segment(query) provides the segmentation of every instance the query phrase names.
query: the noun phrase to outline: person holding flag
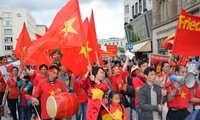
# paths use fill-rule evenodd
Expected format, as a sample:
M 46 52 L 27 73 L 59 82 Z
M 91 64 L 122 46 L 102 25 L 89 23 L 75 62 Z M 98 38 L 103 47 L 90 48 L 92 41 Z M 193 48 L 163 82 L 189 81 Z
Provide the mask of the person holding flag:
M 33 106 L 38 105 L 39 105 L 39 99 L 40 97 L 41 107 L 41 116 L 43 120 L 51 120 L 52 118 L 48 115 L 46 105 L 48 97 L 51 96 L 55 95 L 57 93 L 63 92 L 67 92 L 66 88 L 65 87 L 65 86 L 61 80 L 57 79 L 58 73 L 59 68 L 57 66 L 53 65 L 52 64 L 49 68 L 49 76 L 48 78 L 43 80 L 40 82 L 39 83 L 35 90 L 33 94 L 34 98 L 33 96 L 32 102 Z
M 105 94 L 108 90 L 108 85 L 105 81 L 105 72 L 103 68 L 97 66 L 91 67 L 89 64 L 87 68 L 88 69 L 86 73 L 82 79 L 81 80 L 81 86 L 86 89 L 87 89 L 88 97 L 88 104 L 86 114 L 86 120 L 101 120 L 101 116 L 100 112 L 101 104 L 105 104 Z M 90 78 L 88 78 L 89 72 L 90 74 Z

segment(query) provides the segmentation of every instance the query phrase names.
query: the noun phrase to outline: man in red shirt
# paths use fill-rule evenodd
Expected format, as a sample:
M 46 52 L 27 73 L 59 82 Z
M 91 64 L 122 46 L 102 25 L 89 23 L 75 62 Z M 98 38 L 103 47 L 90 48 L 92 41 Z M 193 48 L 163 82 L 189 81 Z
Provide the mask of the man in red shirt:
M 41 109 L 42 113 L 41 116 L 43 120 L 49 120 L 53 119 L 51 118 L 50 117 L 47 113 L 46 103 L 49 96 L 52 96 L 56 94 L 57 93 L 63 92 L 67 92 L 65 86 L 61 80 L 55 78 L 57 78 L 59 68 L 57 66 L 53 65 L 51 65 L 49 69 L 49 77 L 47 79 L 43 80 L 40 82 L 39 83 L 35 90 L 33 94 L 33 96 L 35 96 L 32 101 L 33 105 L 39 105 L 39 101 L 38 98 L 40 98 L 41 105 Z
M 135 109 L 138 115 L 138 120 L 141 120 L 141 116 L 140 118 L 141 114 L 141 111 L 138 107 L 138 93 L 139 89 L 143 86 L 146 81 L 145 74 L 144 76 L 144 71 L 148 66 L 148 65 L 147 61 L 142 60 L 138 62 L 138 68 L 140 72 L 139 73 L 133 80 L 132 83 L 134 89 L 135 95 Z
M 200 102 L 200 99 L 193 97 L 191 90 L 184 85 L 185 84 L 179 83 L 173 83 L 170 81 L 168 81 L 167 86 L 169 86 L 167 90 L 169 94 L 168 95 L 168 100 L 167 104 L 169 108 L 167 115 L 167 119 L 172 120 L 183 120 L 190 114 L 188 110 L 187 109 L 189 106 L 189 102 L 196 103 Z M 185 76 L 187 74 L 187 70 L 186 67 L 182 66 L 179 66 L 175 68 L 175 71 L 176 75 L 181 76 Z

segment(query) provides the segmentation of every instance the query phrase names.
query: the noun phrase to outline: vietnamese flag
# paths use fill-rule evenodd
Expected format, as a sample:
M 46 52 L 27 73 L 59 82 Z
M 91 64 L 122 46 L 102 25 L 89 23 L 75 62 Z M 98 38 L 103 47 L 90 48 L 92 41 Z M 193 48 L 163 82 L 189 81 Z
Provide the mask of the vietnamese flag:
M 87 66 L 90 59 L 91 61 L 90 60 L 91 65 L 93 61 L 92 57 L 91 59 L 88 57 L 93 56 L 94 56 L 93 50 L 93 46 L 90 44 L 91 42 L 90 34 L 88 33 L 89 31 L 88 22 L 89 24 L 88 19 L 85 19 L 83 23 L 85 35 L 88 38 L 84 40 L 83 41 L 83 45 L 78 47 L 74 47 L 62 48 L 61 51 L 63 55 L 62 59 L 61 60 L 61 64 L 67 68 L 71 71 L 76 75 L 78 75 L 86 73 L 87 69 Z
M 167 39 L 166 39 L 163 41 L 162 46 L 165 50 L 166 49 L 172 50 L 173 45 L 175 36 L 175 34 L 170 35 Z
M 102 57 L 100 51 L 99 47 L 98 49 L 97 39 L 96 30 L 94 16 L 93 10 L 92 9 L 90 20 L 90 24 L 89 22 L 90 26 L 89 26 L 92 42 L 95 55 L 95 58 L 92 59 L 94 59 L 102 65 L 100 66 L 103 66 L 103 62 Z
M 84 34 L 82 29 L 83 29 L 82 25 L 82 21 L 80 11 L 78 0 L 70 0 L 57 14 L 54 19 L 50 27 L 46 33 L 47 34 L 44 34 L 40 40 L 40 45 L 39 49 L 49 49 L 64 48 L 74 46 L 81 46 L 84 38 L 83 35 Z
M 28 47 L 32 45 L 32 43 L 27 30 L 26 25 L 24 22 L 22 30 L 17 40 L 16 49 L 14 51 L 14 55 L 18 60 L 19 58 L 22 66 L 26 64 L 26 60 L 23 58 L 26 57 L 28 55 L 27 51 Z
M 177 65 L 177 66 L 184 65 L 182 66 L 186 66 L 187 62 L 188 62 L 188 58 L 190 57 L 186 56 L 183 56 L 178 60 Z
M 200 34 L 200 17 L 198 16 L 189 15 L 188 13 L 187 13 L 182 9 L 179 16 L 178 23 L 176 31 L 176 34 L 174 44 L 172 50 L 172 54 L 176 55 L 189 56 L 200 56 L 200 50 L 199 48 L 200 42 L 199 38 Z

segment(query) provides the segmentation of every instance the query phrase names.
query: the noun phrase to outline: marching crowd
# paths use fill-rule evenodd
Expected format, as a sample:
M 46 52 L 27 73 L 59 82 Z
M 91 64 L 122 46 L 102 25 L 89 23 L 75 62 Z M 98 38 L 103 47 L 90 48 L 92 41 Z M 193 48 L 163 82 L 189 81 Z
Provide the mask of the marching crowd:
M 190 58 L 187 65 L 175 65 L 168 62 L 162 62 L 161 70 L 158 74 L 152 66 L 148 67 L 148 61 L 145 59 L 136 61 L 130 60 L 127 56 L 125 60 L 118 59 L 113 61 L 109 57 L 104 60 L 104 66 L 102 67 L 95 65 L 94 66 L 88 65 L 86 73 L 81 75 L 75 75 L 69 70 L 60 64 L 58 63 L 54 63 L 50 66 L 43 64 L 39 66 L 27 65 L 19 68 L 14 66 L 9 70 L 6 70 L 10 73 L 8 79 L 5 79 L 3 74 L 0 71 L 0 103 L 8 105 L 13 120 L 29 120 L 33 117 L 35 118 L 39 117 L 45 120 L 50 120 L 52 119 L 47 112 L 47 108 L 46 106 L 48 97 L 64 92 L 67 92 L 76 96 L 79 102 L 79 107 L 77 113 L 73 116 L 76 116 L 76 120 L 136 120 L 189 120 L 190 113 L 187 109 L 191 106 L 194 111 L 200 109 L 200 99 L 199 76 L 200 64 L 199 57 L 195 57 L 195 59 Z M 193 72 L 197 79 L 193 87 L 189 88 L 183 82 L 174 82 L 170 80 L 170 75 L 184 76 L 189 72 Z M 0 56 L 0 67 L 8 64 L 7 58 L 4 56 Z M 200 120 L 200 112 L 198 112 L 193 119 L 196 120 Z M 33 96 L 27 99 L 27 95 Z M 68 120 L 72 118 L 64 118 Z M 73 66 L 78 68 L 78 66 Z

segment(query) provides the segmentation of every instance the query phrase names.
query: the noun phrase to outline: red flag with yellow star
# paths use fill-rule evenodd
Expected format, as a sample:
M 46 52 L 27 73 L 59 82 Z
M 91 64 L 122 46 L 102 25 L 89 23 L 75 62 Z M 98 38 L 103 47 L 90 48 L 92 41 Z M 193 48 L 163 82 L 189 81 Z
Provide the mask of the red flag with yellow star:
M 91 43 L 91 37 L 89 33 L 89 23 L 87 18 L 86 18 L 83 23 L 84 29 L 85 34 L 86 38 L 87 39 L 83 40 L 83 45 L 78 47 L 70 47 L 61 49 L 63 56 L 61 60 L 61 64 L 63 65 L 70 70 L 76 75 L 83 74 L 87 71 L 87 66 L 89 63 L 89 59 L 92 66 L 94 61 L 91 57 L 92 56 L 94 56 L 93 49 L 93 47 Z
M 22 30 L 17 40 L 17 42 L 16 47 L 14 51 L 14 55 L 18 60 L 19 58 L 22 66 L 25 65 L 26 61 L 24 58 L 25 57 L 28 55 L 27 52 L 28 47 L 32 45 L 32 43 L 27 30 L 26 25 L 24 22 Z
M 81 17 L 79 5 L 78 0 L 70 0 L 57 14 L 54 19 L 48 31 L 41 37 L 39 45 L 39 49 L 50 49 L 63 48 L 75 46 L 81 46 L 84 37 L 83 36 L 83 30 Z

